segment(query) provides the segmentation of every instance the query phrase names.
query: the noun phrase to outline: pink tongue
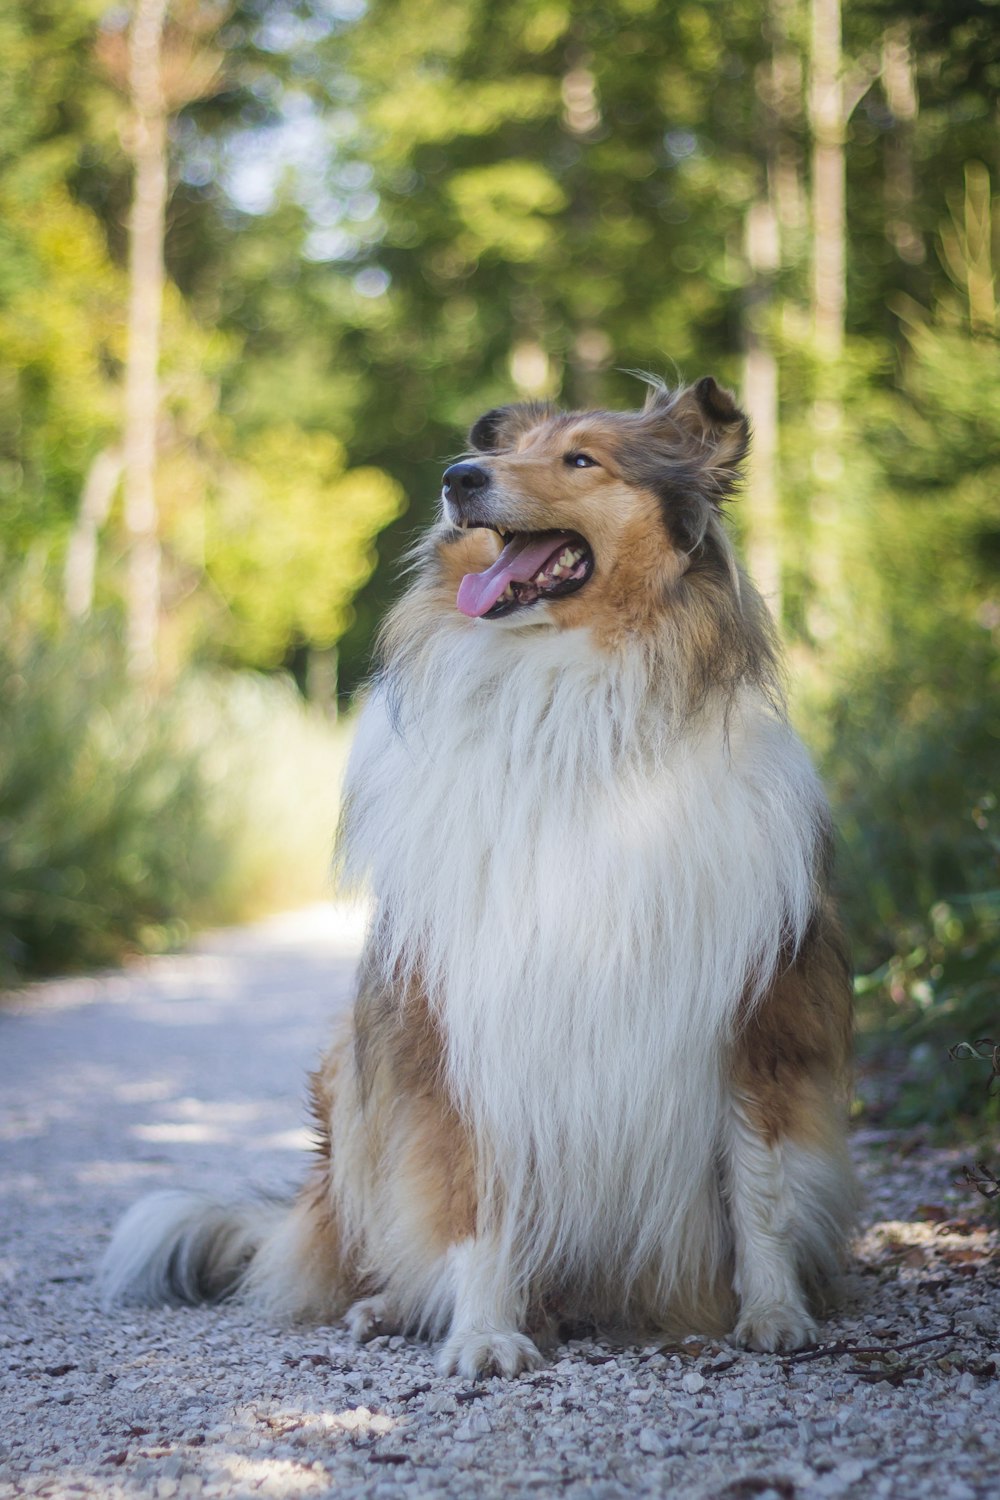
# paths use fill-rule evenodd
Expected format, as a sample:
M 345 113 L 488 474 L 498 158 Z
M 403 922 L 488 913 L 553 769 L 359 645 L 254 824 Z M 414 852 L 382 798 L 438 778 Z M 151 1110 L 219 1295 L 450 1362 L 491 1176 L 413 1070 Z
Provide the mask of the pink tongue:
M 516 534 L 506 545 L 493 565 L 481 573 L 470 573 L 463 578 L 457 594 L 457 607 L 466 615 L 474 618 L 483 616 L 494 606 L 510 582 L 529 582 L 549 558 L 570 540 L 569 534 L 548 534 L 540 537 L 527 533 Z

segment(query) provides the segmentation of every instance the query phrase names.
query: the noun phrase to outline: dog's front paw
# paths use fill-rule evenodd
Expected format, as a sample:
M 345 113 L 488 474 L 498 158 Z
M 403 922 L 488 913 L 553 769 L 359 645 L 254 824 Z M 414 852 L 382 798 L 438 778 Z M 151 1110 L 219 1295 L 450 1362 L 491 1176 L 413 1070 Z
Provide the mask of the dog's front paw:
M 438 1353 L 436 1364 L 440 1374 L 445 1375 L 457 1374 L 470 1379 L 495 1374 L 510 1378 L 543 1365 L 542 1355 L 530 1338 L 515 1331 L 504 1332 L 497 1330 L 473 1330 L 451 1335 Z
M 818 1332 L 816 1324 L 804 1308 L 793 1305 L 761 1306 L 754 1305 L 743 1309 L 737 1325 L 730 1337 L 730 1342 L 745 1348 L 766 1353 L 799 1349 L 816 1341 Z
M 398 1330 L 395 1320 L 391 1317 L 386 1299 L 380 1296 L 359 1300 L 345 1314 L 344 1321 L 350 1335 L 355 1342 L 364 1343 L 382 1334 L 394 1333 Z

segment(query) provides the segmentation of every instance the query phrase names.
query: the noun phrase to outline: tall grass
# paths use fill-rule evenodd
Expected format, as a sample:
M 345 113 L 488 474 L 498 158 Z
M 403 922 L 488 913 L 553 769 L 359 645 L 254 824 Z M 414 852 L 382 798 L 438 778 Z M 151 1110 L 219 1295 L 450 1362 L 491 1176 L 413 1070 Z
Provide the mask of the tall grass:
M 188 673 L 165 698 L 149 702 L 124 678 L 113 641 L 101 633 L 63 642 L 30 632 L 0 640 L 0 981 L 11 984 L 22 977 L 111 963 L 130 951 L 158 950 L 181 943 L 192 928 L 245 917 L 324 895 L 347 736 L 302 705 L 291 683 L 251 675 Z

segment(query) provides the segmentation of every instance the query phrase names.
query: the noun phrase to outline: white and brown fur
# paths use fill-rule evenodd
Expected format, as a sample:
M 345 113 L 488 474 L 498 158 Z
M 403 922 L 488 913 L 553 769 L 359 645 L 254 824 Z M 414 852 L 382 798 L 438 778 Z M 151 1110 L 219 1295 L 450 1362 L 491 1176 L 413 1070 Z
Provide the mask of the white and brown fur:
M 654 384 L 643 411 L 563 413 L 532 403 L 489 412 L 472 431 L 473 452 L 488 476 L 478 519 L 511 530 L 573 529 L 593 548 L 594 574 L 578 592 L 499 619 L 468 619 L 454 607 L 461 575 L 487 567 L 501 544 L 489 529 L 460 530 L 450 505 L 420 551 L 412 585 L 393 613 L 350 763 L 342 839 L 347 874 L 369 882 L 376 903 L 354 1002 L 311 1084 L 320 1155 L 294 1205 L 220 1206 L 191 1193 L 158 1194 L 137 1204 L 118 1228 L 103 1269 L 108 1299 L 193 1300 L 239 1292 L 273 1316 L 330 1320 L 345 1317 L 357 1337 L 394 1328 L 440 1339 L 443 1371 L 517 1373 L 540 1359 L 532 1334 L 559 1319 L 721 1334 L 760 1351 L 799 1347 L 813 1338 L 816 1300 L 835 1275 L 855 1208 L 855 1187 L 844 1144 L 851 988 L 843 944 L 827 892 L 828 818 L 823 793 L 783 710 L 772 630 L 761 599 L 737 566 L 720 517 L 748 444 L 747 422 L 726 393 L 707 379 L 677 392 Z M 593 467 L 569 467 L 566 453 L 587 452 Z

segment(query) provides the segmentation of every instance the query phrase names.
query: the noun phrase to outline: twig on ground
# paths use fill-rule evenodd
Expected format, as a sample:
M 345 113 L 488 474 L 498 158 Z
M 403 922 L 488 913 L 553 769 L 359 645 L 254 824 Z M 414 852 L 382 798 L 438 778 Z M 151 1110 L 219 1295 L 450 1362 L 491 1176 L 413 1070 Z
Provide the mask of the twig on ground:
M 948 1049 L 948 1055 L 953 1060 L 961 1060 L 973 1058 L 988 1061 L 991 1065 L 991 1073 L 987 1085 L 987 1096 L 993 1095 L 995 1082 L 1000 1076 L 1000 1042 L 996 1042 L 991 1038 L 982 1038 L 972 1042 L 961 1041 Z
M 967 1165 L 962 1168 L 963 1179 L 971 1185 L 984 1197 L 988 1199 L 993 1199 L 1000 1196 L 1000 1180 L 989 1166 L 979 1160 L 973 1169 Z
M 886 1342 L 880 1345 L 860 1345 L 851 1339 L 846 1339 L 789 1354 L 785 1358 L 787 1363 L 800 1363 L 820 1358 L 847 1355 L 857 1358 L 867 1356 L 883 1356 L 893 1354 L 932 1342 L 955 1337 L 955 1329 L 952 1324 L 948 1329 L 898 1343 Z

